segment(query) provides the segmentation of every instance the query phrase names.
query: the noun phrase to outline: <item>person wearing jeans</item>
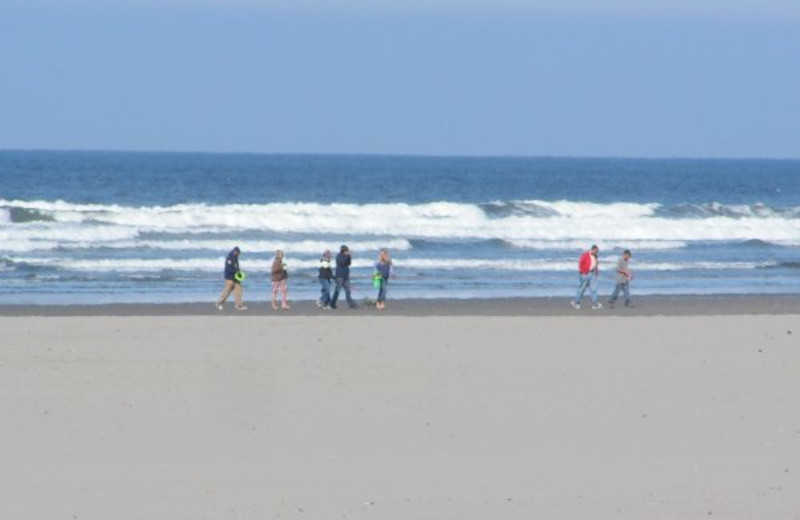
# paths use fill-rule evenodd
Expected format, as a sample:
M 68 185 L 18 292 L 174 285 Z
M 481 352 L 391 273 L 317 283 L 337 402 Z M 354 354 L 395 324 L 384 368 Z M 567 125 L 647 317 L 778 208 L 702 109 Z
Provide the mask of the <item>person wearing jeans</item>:
M 378 261 L 375 266 L 376 270 L 376 276 L 379 281 L 379 289 L 376 308 L 381 311 L 385 310 L 385 303 L 387 292 L 389 278 L 392 276 L 393 272 L 392 262 L 387 249 L 381 249 L 379 255 Z
M 599 272 L 598 265 L 598 256 L 599 250 L 598 246 L 594 245 L 589 250 L 580 256 L 579 263 L 579 285 L 575 299 L 571 304 L 575 309 L 581 309 L 581 301 L 587 289 L 589 289 L 592 303 L 592 309 L 601 309 L 603 305 L 598 302 L 597 285 L 597 281 Z
M 331 288 L 334 277 L 331 261 L 331 252 L 327 250 L 323 254 L 319 264 L 319 273 L 318 277 L 321 287 L 321 296 L 317 303 L 319 307 L 326 310 L 330 309 L 331 299 Z
M 344 288 L 346 297 L 348 304 L 351 309 L 357 308 L 357 304 L 352 300 L 350 285 L 350 277 L 351 253 L 347 245 L 342 245 L 339 253 L 336 258 L 336 268 L 335 272 L 336 284 L 330 306 L 335 310 L 341 288 Z
M 631 301 L 629 286 L 633 276 L 628 264 L 632 255 L 630 251 L 626 249 L 623 253 L 617 265 L 617 279 L 615 288 L 608 302 L 609 306 L 613 308 L 621 291 L 624 295 L 624 303 L 626 307 L 631 307 Z

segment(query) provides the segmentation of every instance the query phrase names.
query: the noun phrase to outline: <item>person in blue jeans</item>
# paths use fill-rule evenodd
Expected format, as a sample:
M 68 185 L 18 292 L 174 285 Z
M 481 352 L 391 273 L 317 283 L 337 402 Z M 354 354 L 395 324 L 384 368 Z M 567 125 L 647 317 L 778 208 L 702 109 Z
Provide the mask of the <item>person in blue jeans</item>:
M 347 301 L 350 308 L 354 309 L 358 307 L 351 297 L 350 278 L 351 253 L 347 245 L 341 245 L 339 253 L 336 258 L 335 278 L 336 282 L 335 289 L 329 306 L 335 310 L 341 288 L 344 288 Z
M 376 308 L 381 311 L 385 310 L 385 303 L 387 292 L 389 278 L 393 275 L 393 268 L 391 259 L 387 249 L 380 249 L 378 261 L 375 266 L 376 272 L 376 277 L 379 281 L 377 303 Z
M 331 302 L 331 288 L 334 278 L 334 274 L 331 260 L 332 256 L 330 251 L 326 249 L 321 258 L 319 264 L 319 273 L 318 277 L 321 285 L 321 296 L 317 303 L 318 306 L 325 310 L 329 310 Z
M 602 307 L 598 300 L 597 287 L 597 281 L 599 272 L 598 265 L 598 256 L 599 250 L 598 246 L 594 245 L 581 256 L 578 263 L 579 271 L 579 286 L 576 295 L 575 300 L 570 302 L 575 309 L 581 309 L 581 301 L 587 289 L 590 290 L 592 305 L 592 309 L 601 309 Z
M 630 283 L 633 278 L 633 274 L 629 267 L 629 261 L 632 255 L 631 251 L 626 249 L 619 260 L 617 266 L 617 278 L 615 288 L 608 302 L 609 306 L 612 308 L 614 307 L 621 291 L 624 295 L 624 303 L 626 307 L 631 307 Z

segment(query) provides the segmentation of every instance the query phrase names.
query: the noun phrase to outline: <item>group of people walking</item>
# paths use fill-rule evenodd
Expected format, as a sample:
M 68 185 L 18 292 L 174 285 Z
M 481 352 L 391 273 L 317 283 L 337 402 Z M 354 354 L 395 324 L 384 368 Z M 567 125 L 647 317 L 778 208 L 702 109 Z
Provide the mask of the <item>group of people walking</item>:
M 330 251 L 326 250 L 319 261 L 318 278 L 321 288 L 320 297 L 317 301 L 317 306 L 324 310 L 336 309 L 341 291 L 344 290 L 345 298 L 349 307 L 353 309 L 358 307 L 351 294 L 350 271 L 352 260 L 351 251 L 347 245 L 342 245 L 334 261 Z M 223 310 L 226 301 L 230 295 L 234 294 L 236 310 L 248 310 L 243 301 L 243 291 L 242 286 L 245 276 L 239 265 L 240 247 L 232 248 L 226 259 L 224 272 L 225 286 L 216 305 L 219 310 Z M 278 295 L 282 296 L 280 308 L 289 311 L 288 292 L 288 272 L 284 252 L 278 249 L 271 269 L 272 291 L 272 309 L 278 310 Z M 380 249 L 373 277 L 373 285 L 377 290 L 376 308 L 381 311 L 385 310 L 388 282 L 395 275 L 391 258 L 387 249 Z
M 318 275 L 321 290 L 317 305 L 324 310 L 336 309 L 340 294 L 343 289 L 348 306 L 352 309 L 358 307 L 351 294 L 350 271 L 352 260 L 351 251 L 347 245 L 342 245 L 334 260 L 329 249 L 323 253 L 319 262 Z M 580 309 L 582 300 L 587 290 L 589 291 L 593 310 L 602 309 L 597 290 L 597 285 L 599 273 L 598 246 L 594 245 L 581 255 L 578 262 L 579 284 L 575 298 L 570 303 L 576 309 Z M 235 308 L 240 311 L 248 309 L 242 302 L 243 296 L 242 283 L 246 277 L 239 266 L 240 247 L 234 247 L 227 256 L 224 270 L 225 286 L 216 305 L 219 310 L 223 310 L 224 304 L 230 295 L 234 294 Z M 271 269 L 272 291 L 272 309 L 289 310 L 288 293 L 288 272 L 284 252 L 278 249 Z M 381 311 L 385 310 L 388 282 L 394 275 L 392 260 L 387 249 L 381 249 L 374 267 L 373 285 L 377 290 L 376 308 Z M 626 308 L 631 306 L 630 283 L 633 278 L 633 273 L 628 266 L 632 255 L 631 251 L 626 248 L 616 264 L 616 284 L 608 302 L 609 307 L 613 308 L 622 292 Z M 282 298 L 278 307 L 278 295 Z

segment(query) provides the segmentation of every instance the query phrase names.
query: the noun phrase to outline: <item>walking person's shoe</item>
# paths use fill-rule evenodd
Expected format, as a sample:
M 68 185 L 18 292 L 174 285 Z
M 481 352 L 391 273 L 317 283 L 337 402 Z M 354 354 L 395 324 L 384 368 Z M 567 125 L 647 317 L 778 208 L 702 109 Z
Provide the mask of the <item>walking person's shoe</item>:
M 287 304 L 283 304 L 282 306 L 282 310 L 287 311 L 291 309 L 291 307 Z
M 614 309 L 615 307 L 615 302 L 610 300 L 607 302 L 607 306 L 611 309 Z
M 320 300 L 316 300 L 316 305 L 318 308 L 322 308 L 323 306 L 322 302 Z
M 574 301 L 570 301 L 571 306 L 575 309 L 578 310 L 582 309 L 581 308 L 581 304 Z
M 271 306 L 273 310 L 278 310 L 278 305 L 276 303 L 272 303 Z
M 243 311 L 248 310 L 248 307 L 244 305 L 240 305 L 242 306 L 237 306 L 236 309 L 238 311 Z
M 603 306 L 600 302 L 593 304 L 592 307 L 593 310 L 598 310 L 603 308 Z
M 633 308 L 636 306 L 631 302 L 625 302 L 625 307 L 629 308 Z
M 215 305 L 216 307 L 219 311 L 223 311 L 224 309 L 224 307 L 222 303 L 217 302 Z

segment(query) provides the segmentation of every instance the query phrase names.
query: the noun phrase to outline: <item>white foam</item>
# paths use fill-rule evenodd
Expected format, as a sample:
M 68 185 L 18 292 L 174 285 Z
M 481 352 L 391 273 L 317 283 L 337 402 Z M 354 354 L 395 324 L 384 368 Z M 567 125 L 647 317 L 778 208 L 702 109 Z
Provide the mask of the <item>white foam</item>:
M 608 251 L 619 249 L 630 249 L 638 251 L 667 250 L 672 250 L 683 249 L 689 245 L 686 241 L 631 240 L 626 242 L 616 241 L 599 241 L 595 243 L 601 250 Z M 562 240 L 558 241 L 548 240 L 532 240 L 525 239 L 521 240 L 512 240 L 508 242 L 514 248 L 548 251 L 573 251 L 582 249 L 587 247 L 587 242 L 584 240 Z
M 118 249 L 133 249 L 144 248 L 169 251 L 227 251 L 234 245 L 238 245 L 246 254 L 255 253 L 269 253 L 281 249 L 291 254 L 314 255 L 321 255 L 326 249 L 334 252 L 338 251 L 338 243 L 311 240 L 291 241 L 258 241 L 223 239 L 195 240 L 117 240 L 116 237 L 103 240 L 95 233 L 92 241 L 86 241 L 84 234 L 78 233 L 75 241 L 42 239 L 41 234 L 30 239 L 7 239 L 0 243 L 0 252 L 23 253 L 27 252 L 50 251 L 60 248 L 76 250 L 83 250 L 99 248 Z M 387 248 L 391 251 L 406 251 L 412 248 L 411 243 L 403 238 L 371 241 L 348 241 L 351 250 L 364 253 L 377 251 L 382 248 Z
M 648 204 L 628 203 L 622 202 L 603 204 L 598 203 L 563 200 L 552 202 L 537 200 L 533 200 L 524 202 L 549 210 L 557 216 L 576 219 L 609 218 L 624 218 L 628 219 L 652 216 L 661 205 L 654 203 Z
M 252 232 L 347 236 L 363 239 L 370 237 L 392 237 L 406 239 L 499 239 L 509 241 L 571 241 L 582 248 L 594 242 L 618 245 L 639 241 L 673 243 L 699 241 L 742 241 L 755 239 L 770 242 L 800 242 L 800 219 L 773 215 L 745 217 L 719 216 L 692 218 L 669 218 L 656 215 L 657 204 L 603 204 L 563 201 L 552 202 L 531 201 L 552 211 L 548 216 L 520 215 L 493 217 L 477 205 L 443 202 L 416 205 L 400 204 L 343 204 L 285 203 L 217 205 L 185 204 L 166 207 L 124 207 L 112 205 L 74 205 L 62 201 L 43 202 L 0 201 L 0 207 L 17 206 L 44 212 L 56 222 L 16 224 L 0 223 L 0 240 L 41 239 L 76 241 L 76 233 L 98 234 L 103 227 L 115 229 L 124 236 L 135 238 L 138 234 L 154 232 L 187 234 Z M 86 237 L 84 241 L 107 240 L 104 236 Z
M 0 250 L 3 250 L 6 242 L 25 241 L 32 243 L 36 241 L 49 241 L 54 242 L 56 246 L 76 242 L 101 244 L 105 242 L 136 239 L 140 232 L 135 228 L 109 225 L 97 226 L 88 226 L 76 224 L 61 224 L 37 222 L 33 223 L 0 225 Z
M 66 258 L 20 258 L 7 258 L 14 263 L 25 263 L 30 265 L 86 272 L 158 272 L 166 270 L 180 271 L 223 272 L 224 258 L 200 258 L 178 259 L 171 258 L 153 259 L 132 258 L 87 260 Z M 432 259 L 412 258 L 395 258 L 394 263 L 398 272 L 410 273 L 443 270 L 545 272 L 577 272 L 577 261 L 563 260 L 532 259 L 528 260 L 510 259 Z M 730 262 L 689 261 L 685 262 L 644 262 L 631 264 L 635 271 L 726 270 L 746 270 L 774 266 L 776 262 Z M 242 269 L 249 273 L 260 272 L 269 273 L 272 263 L 271 259 L 249 259 L 243 258 L 241 262 Z M 287 258 L 289 272 L 308 271 L 314 273 L 318 266 L 317 260 Z M 353 269 L 373 269 L 375 259 L 354 259 Z M 601 258 L 601 273 L 612 271 L 615 259 Z

